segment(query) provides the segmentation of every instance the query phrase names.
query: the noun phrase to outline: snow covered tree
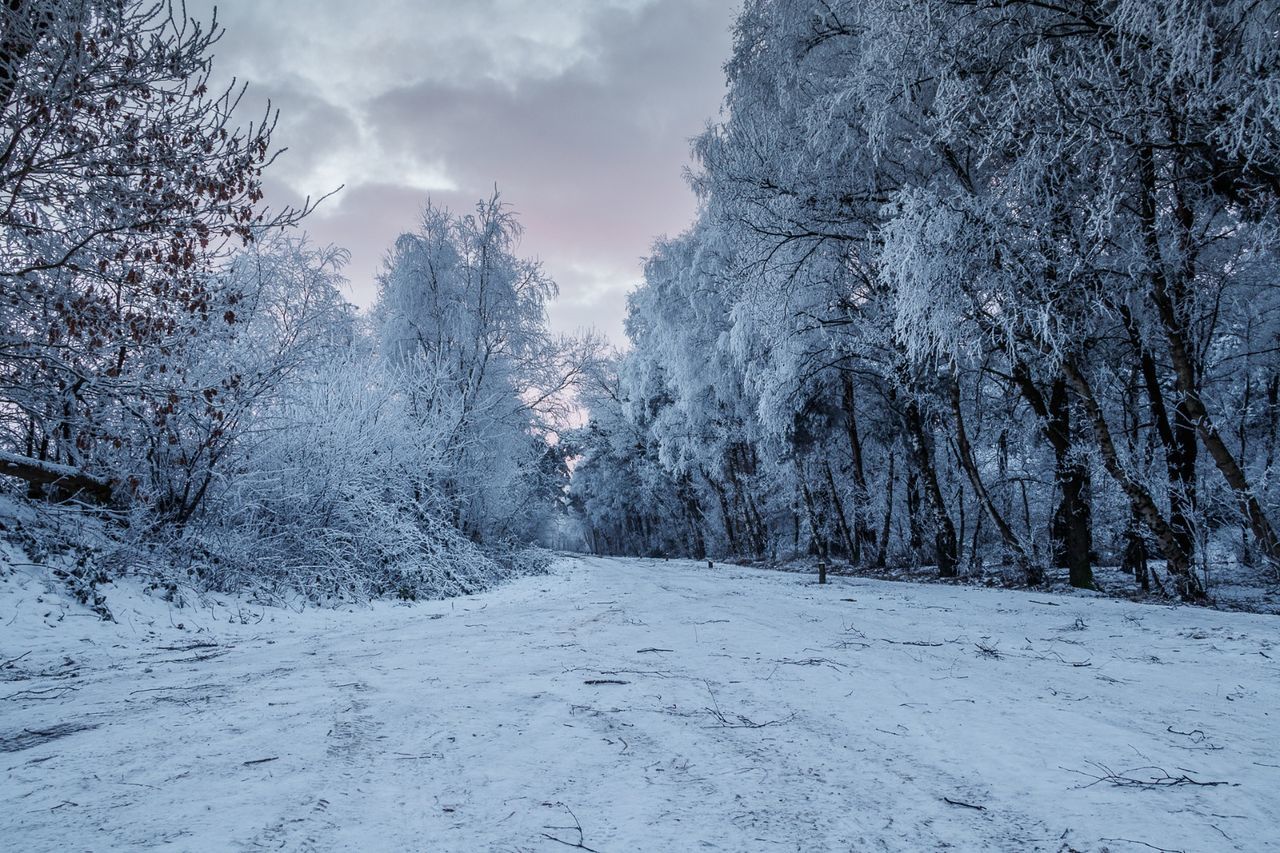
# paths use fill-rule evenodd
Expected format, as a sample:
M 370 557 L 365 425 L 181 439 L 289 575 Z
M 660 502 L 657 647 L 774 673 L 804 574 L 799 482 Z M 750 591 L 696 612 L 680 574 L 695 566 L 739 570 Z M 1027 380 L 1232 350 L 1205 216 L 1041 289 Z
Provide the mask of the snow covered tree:
M 495 194 L 461 217 L 428 203 L 418 232 L 401 235 L 389 255 L 373 313 L 384 358 L 397 371 L 411 414 L 439 428 L 438 440 L 447 458 L 441 487 L 451 503 L 456 526 L 479 540 L 535 537 L 546 524 L 555 503 L 544 498 L 558 487 L 546 480 L 560 477 L 558 466 L 546 466 L 547 435 L 554 430 L 567 402 L 566 396 L 595 352 L 592 341 L 557 338 L 546 327 L 546 305 L 556 294 L 556 287 L 537 262 L 516 256 L 521 229 L 516 216 Z
M 1147 551 L 1159 557 L 1178 595 L 1200 601 L 1205 567 L 1228 549 L 1275 564 L 1276 364 L 1277 88 L 1280 59 L 1271 7 L 1247 2 L 1150 4 L 1141 0 L 1052 4 L 977 0 L 749 0 L 738 18 L 723 118 L 696 141 L 700 219 L 681 241 L 659 244 L 631 308 L 632 354 L 666 388 L 650 417 L 629 419 L 661 447 L 689 446 L 658 460 L 671 473 L 686 460 L 737 445 L 762 464 L 748 491 L 757 497 L 790 493 L 808 518 L 808 550 L 825 555 L 845 550 L 856 563 L 918 557 L 927 534 L 941 575 L 965 572 L 992 555 L 1034 585 L 1051 568 L 1065 569 L 1072 584 L 1089 588 L 1096 559 L 1118 558 L 1147 585 Z M 721 468 L 705 467 L 706 489 L 728 493 L 734 478 Z M 783 514 L 763 513 L 766 540 L 783 541 Z M 792 551 L 805 551 L 795 522 Z M 869 498 L 884 494 L 883 516 Z
M 220 31 L 187 18 L 172 5 L 108 0 L 16 0 L 0 5 L 0 183 L 6 202 L 0 212 L 0 272 L 5 294 L 0 303 L 0 438 L 5 456 L 2 471 L 27 480 L 36 494 L 57 480 L 57 490 L 126 494 L 138 486 L 121 460 L 153 452 L 133 432 L 161 427 L 175 416 L 174 385 L 184 386 L 190 342 L 214 327 L 237 323 L 242 295 L 213 271 L 229 249 L 252 240 L 259 229 L 296 220 L 296 211 L 270 216 L 262 211 L 261 174 L 272 159 L 270 115 L 245 129 L 234 123 L 239 91 L 209 93 L 210 51 Z

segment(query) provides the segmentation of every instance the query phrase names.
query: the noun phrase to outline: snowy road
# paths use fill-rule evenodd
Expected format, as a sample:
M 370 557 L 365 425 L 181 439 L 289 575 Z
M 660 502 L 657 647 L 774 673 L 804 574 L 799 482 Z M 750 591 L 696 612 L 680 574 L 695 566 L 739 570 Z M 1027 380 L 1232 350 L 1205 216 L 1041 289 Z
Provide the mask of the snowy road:
M 81 849 L 538 851 L 721 850 L 1267 850 L 1280 842 L 1280 623 L 1274 618 L 1043 594 L 840 579 L 825 588 L 793 574 L 637 560 L 569 559 L 553 573 L 462 600 L 341 612 L 249 610 L 249 625 L 227 624 L 227 609 L 179 610 L 125 591 L 112 599 L 120 624 L 99 624 L 20 577 L 0 584 L 0 662 L 26 654 L 0 668 L 0 848 L 28 851 Z M 1092 781 L 1107 770 L 1129 779 L 1185 781 L 1152 789 Z

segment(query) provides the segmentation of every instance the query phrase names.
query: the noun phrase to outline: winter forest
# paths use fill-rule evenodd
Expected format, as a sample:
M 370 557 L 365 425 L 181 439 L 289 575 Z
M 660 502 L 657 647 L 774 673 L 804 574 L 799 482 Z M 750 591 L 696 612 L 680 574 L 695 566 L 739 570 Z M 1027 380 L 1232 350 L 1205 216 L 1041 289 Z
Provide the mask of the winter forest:
M 856 3 L 749 3 L 738 21 L 724 118 L 696 140 L 701 216 L 686 234 L 657 242 L 628 308 L 632 348 L 586 397 L 593 423 L 578 435 L 573 493 L 593 550 L 619 554 L 703 553 L 771 560 L 809 554 L 859 567 L 930 563 L 944 578 L 1007 564 L 1031 587 L 1060 567 L 1076 587 L 1092 587 L 1094 563 L 1120 564 L 1140 585 L 1199 602 L 1218 562 L 1277 567 L 1275 467 L 1278 391 L 1274 227 L 1278 135 L 1269 95 L 1277 45 L 1275 7 L 1222 4 Z
M 1265 850 L 1278 843 L 1280 526 L 1280 3 L 1269 0 L 755 0 L 732 4 L 720 106 L 684 144 L 694 218 L 650 245 L 625 300 L 625 341 L 552 323 L 558 276 L 529 247 L 524 202 L 490 181 L 461 205 L 426 192 L 382 251 L 367 300 L 354 298 L 352 252 L 310 234 L 345 191 L 326 185 L 300 203 L 276 203 L 270 179 L 288 164 L 277 106 L 217 72 L 224 25 L 166 0 L 7 0 L 0 9 L 0 834 L 21 849 L 722 850 Z M 624 22 L 680 3 L 609 3 Z

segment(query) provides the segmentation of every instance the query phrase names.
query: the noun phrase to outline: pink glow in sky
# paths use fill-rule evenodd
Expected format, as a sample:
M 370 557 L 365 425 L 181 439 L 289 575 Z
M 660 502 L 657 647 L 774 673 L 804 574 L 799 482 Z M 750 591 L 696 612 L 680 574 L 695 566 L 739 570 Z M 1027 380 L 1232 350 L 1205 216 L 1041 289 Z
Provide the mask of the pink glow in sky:
M 541 259 L 562 290 L 551 312 L 553 328 L 566 331 L 593 325 L 620 345 L 626 292 L 639 281 L 641 262 L 655 236 L 682 232 L 695 214 L 695 200 L 682 175 L 689 162 L 689 140 L 717 115 L 724 88 L 723 71 L 739 0 L 373 0 L 354 4 L 344 0 L 224 0 L 218 4 L 218 22 L 228 30 L 214 53 L 217 78 L 235 76 L 251 85 L 241 117 L 247 121 L 268 97 L 282 113 L 276 141 L 290 150 L 270 170 L 268 201 L 278 207 L 346 185 L 305 223 L 313 239 L 350 249 L 351 298 L 361 306 L 372 302 L 383 254 L 400 232 L 413 229 L 427 196 L 458 212 L 498 187 L 525 224 L 522 253 Z M 188 3 L 189 14 L 208 21 L 213 2 Z

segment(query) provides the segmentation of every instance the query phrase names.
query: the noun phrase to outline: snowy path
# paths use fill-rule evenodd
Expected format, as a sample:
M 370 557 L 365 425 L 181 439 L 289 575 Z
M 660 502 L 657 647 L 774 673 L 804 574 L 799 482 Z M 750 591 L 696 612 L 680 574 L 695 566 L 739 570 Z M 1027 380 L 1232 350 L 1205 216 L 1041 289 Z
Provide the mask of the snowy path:
M 720 850 L 1267 850 L 1280 846 L 1280 626 L 1276 618 L 1020 592 L 839 580 L 825 588 L 795 575 L 671 562 L 591 559 L 565 561 L 554 573 L 466 599 L 407 607 L 386 604 L 353 613 L 267 611 L 259 624 L 226 624 L 227 611 L 178 609 L 124 591 L 112 600 L 121 624 L 101 625 L 84 616 L 20 577 L 0 584 L 0 662 L 29 653 L 0 669 L 0 847 L 18 850 L 127 849 L 537 851 Z M 1170 776 L 1230 784 L 1142 789 L 1090 782 L 1103 765 L 1133 777 Z

